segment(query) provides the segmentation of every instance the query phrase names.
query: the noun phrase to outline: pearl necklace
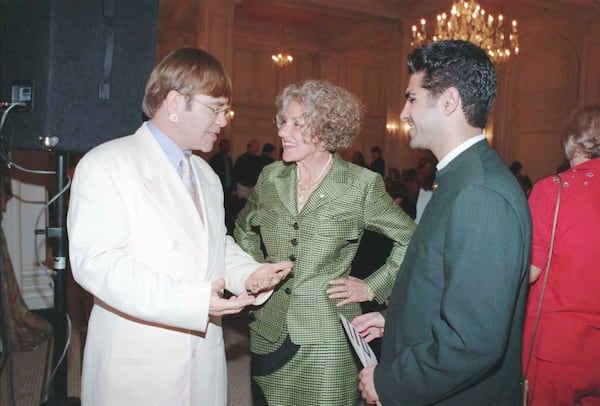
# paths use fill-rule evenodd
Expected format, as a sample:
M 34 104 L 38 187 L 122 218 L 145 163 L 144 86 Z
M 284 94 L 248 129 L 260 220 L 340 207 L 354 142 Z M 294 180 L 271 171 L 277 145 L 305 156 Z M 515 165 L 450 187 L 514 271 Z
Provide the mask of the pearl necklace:
M 306 202 L 307 198 L 307 194 L 310 195 L 309 191 L 317 184 L 324 175 L 329 167 L 332 161 L 332 155 L 330 152 L 328 160 L 323 168 L 316 178 L 312 182 L 305 186 L 304 187 L 300 179 L 300 165 L 297 164 L 297 188 L 298 186 L 297 200 L 298 210 L 301 210 Z

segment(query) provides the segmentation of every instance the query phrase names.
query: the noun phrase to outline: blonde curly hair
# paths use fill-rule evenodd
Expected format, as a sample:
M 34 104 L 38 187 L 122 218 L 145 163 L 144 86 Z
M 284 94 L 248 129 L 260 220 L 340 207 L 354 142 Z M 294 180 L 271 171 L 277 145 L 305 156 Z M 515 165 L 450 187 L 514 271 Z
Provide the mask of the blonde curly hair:
M 289 104 L 294 101 L 302 105 L 304 112 L 302 116 L 304 123 L 301 132 L 305 140 L 332 152 L 349 147 L 353 138 L 360 132 L 364 108 L 362 103 L 356 95 L 343 88 L 322 80 L 310 79 L 286 86 L 276 99 L 277 112 L 276 121 L 278 128 L 282 126 L 285 120 L 284 114 Z

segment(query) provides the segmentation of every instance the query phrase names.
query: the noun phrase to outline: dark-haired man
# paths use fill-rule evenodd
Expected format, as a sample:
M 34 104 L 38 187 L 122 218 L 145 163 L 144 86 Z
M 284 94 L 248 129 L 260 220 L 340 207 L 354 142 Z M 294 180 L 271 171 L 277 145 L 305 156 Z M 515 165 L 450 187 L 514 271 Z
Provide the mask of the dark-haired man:
M 385 314 L 371 313 L 354 318 L 353 323 L 367 340 L 383 335 L 380 364 L 361 370 L 359 389 L 369 404 L 378 400 L 385 405 L 519 405 L 521 368 L 520 360 L 522 325 L 526 300 L 531 238 L 531 221 L 525 197 L 518 183 L 499 156 L 488 144 L 483 132 L 496 91 L 496 77 L 493 65 L 485 51 L 469 42 L 452 40 L 432 43 L 418 48 L 407 58 L 410 76 L 401 118 L 410 125 L 410 147 L 430 149 L 438 160 L 436 180 L 437 186 L 409 246 Z

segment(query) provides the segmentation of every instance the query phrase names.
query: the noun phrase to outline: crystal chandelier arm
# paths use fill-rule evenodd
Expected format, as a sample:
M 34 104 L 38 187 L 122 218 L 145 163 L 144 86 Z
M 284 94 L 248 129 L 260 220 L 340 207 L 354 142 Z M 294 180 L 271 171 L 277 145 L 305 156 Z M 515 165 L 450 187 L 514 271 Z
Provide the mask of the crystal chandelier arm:
M 474 0 L 454 0 L 449 14 L 443 13 L 437 15 L 435 22 L 430 30 L 432 34 L 428 34 L 426 19 L 421 19 L 418 24 L 412 26 L 411 46 L 416 47 L 432 41 L 459 39 L 469 41 L 479 46 L 487 51 L 494 64 L 501 66 L 513 55 L 517 55 L 519 51 L 518 32 L 516 19 L 511 22 L 510 32 L 505 34 L 504 21 L 504 16 L 500 14 L 497 18 L 488 13 Z

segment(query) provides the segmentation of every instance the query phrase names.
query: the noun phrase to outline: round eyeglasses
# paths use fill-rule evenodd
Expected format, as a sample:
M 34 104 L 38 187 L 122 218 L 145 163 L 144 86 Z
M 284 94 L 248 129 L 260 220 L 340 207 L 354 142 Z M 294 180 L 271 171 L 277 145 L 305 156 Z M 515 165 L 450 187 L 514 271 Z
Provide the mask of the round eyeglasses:
M 204 103 L 192 97 L 192 100 L 205 107 L 206 107 L 212 111 L 215 117 L 215 118 L 219 116 L 219 114 L 223 114 L 228 119 L 232 111 L 230 105 L 213 106 L 209 104 Z

